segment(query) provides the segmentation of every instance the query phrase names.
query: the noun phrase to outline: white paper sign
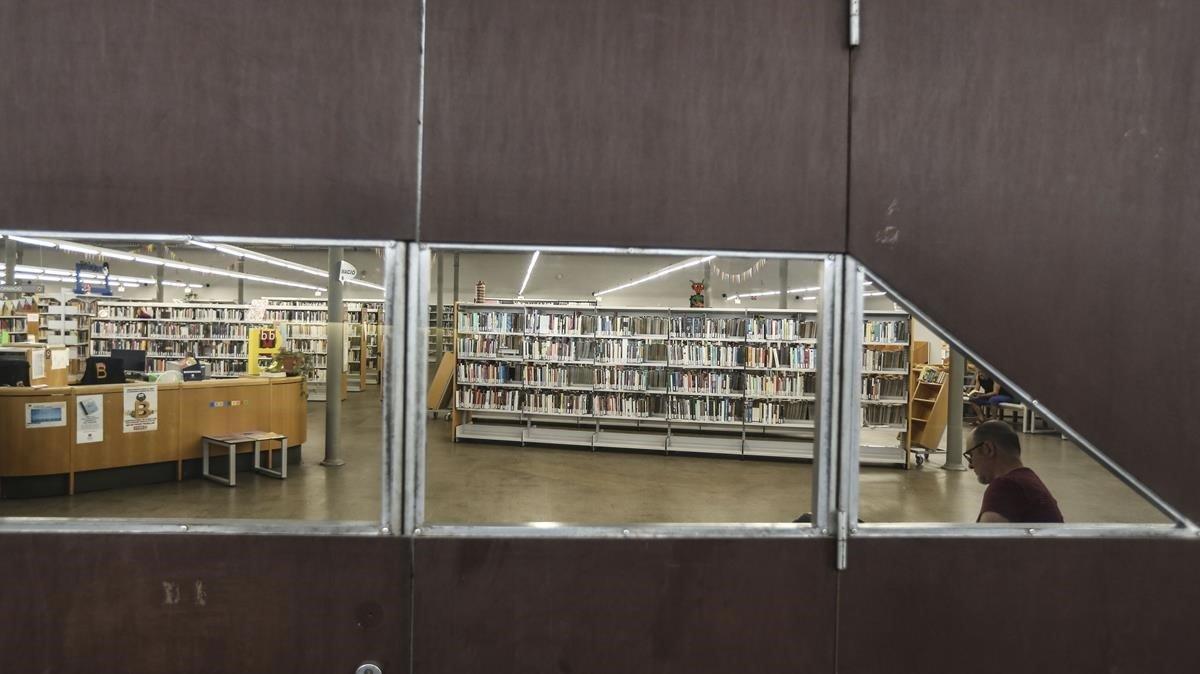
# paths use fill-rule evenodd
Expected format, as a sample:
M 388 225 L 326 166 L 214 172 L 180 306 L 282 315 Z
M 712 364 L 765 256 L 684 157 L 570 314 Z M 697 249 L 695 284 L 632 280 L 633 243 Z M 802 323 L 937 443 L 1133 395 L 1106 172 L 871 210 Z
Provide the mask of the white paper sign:
M 246 320 L 251 321 L 261 321 L 265 320 L 266 312 L 268 305 L 267 300 L 259 298 L 251 300 L 250 307 L 247 312 Z
M 30 352 L 31 364 L 31 379 L 36 380 L 46 377 L 45 349 L 35 349 Z
M 50 403 L 26 403 L 25 408 L 25 428 L 30 429 L 56 427 L 62 427 L 66 425 L 66 402 L 52 402 Z
M 357 275 L 357 270 L 355 266 L 350 263 L 343 260 L 340 267 L 339 277 L 342 282 L 355 279 Z
M 51 361 L 51 370 L 66 369 L 69 364 L 69 356 L 66 349 L 50 349 Z
M 152 384 L 126 386 L 123 395 L 123 433 L 154 431 L 157 430 L 157 386 Z
M 104 412 L 104 400 L 103 395 L 98 394 L 94 395 L 77 395 L 76 399 L 79 407 L 76 411 L 76 444 L 82 444 L 102 442 L 104 437 L 104 426 L 103 422 Z

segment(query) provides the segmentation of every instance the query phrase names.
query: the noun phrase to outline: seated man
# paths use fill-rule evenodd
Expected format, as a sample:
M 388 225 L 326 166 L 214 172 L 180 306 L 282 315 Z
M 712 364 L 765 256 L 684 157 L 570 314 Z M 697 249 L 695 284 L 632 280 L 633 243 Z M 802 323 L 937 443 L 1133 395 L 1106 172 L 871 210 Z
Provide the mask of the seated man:
M 972 432 L 971 447 L 963 454 L 981 484 L 987 485 L 977 523 L 1063 523 L 1063 517 L 1054 498 L 1035 472 L 1022 464 L 1019 435 L 1004 422 L 994 420 L 983 423 Z

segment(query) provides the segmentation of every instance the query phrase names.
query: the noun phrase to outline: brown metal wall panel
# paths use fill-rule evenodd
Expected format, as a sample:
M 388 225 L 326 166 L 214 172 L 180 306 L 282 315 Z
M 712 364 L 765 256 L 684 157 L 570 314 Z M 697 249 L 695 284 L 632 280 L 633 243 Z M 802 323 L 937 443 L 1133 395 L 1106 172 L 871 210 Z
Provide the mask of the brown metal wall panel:
M 0 228 L 383 238 L 415 237 L 415 193 L 419 69 L 420 3 L 415 0 L 271 0 L 248 2 L 237 0 L 0 0 Z
M 389 674 L 408 671 L 411 540 L 332 537 L 302 538 L 249 536 L 153 535 L 8 535 L 0 536 L 0 672 L 196 672 L 351 672 L 366 659 L 378 660 Z
M 978 674 L 1020 672 L 1200 672 L 1200 653 L 1189 643 L 1200 616 L 1200 586 L 1190 579 L 1200 561 L 1200 546 L 1189 541 L 1109 540 L 858 540 L 850 541 L 848 569 L 840 580 L 839 674 L 914 672 L 970 672 Z
M 989 3 L 948 0 L 894 0 L 864 5 L 863 45 L 854 56 L 850 252 L 1161 495 L 1194 518 L 1200 517 L 1200 458 L 1188 420 L 1193 417 L 1193 383 L 1200 378 L 1197 354 L 1200 229 L 1200 136 L 1200 3 L 1184 1 L 1071 0 Z
M 833 672 L 835 576 L 830 540 L 552 540 L 420 539 L 415 540 L 414 672 L 659 672 Z
M 819 251 L 844 251 L 848 66 L 844 0 L 714 0 L 513 0 L 502 2 L 443 0 L 428 4 L 421 238 L 430 241 L 660 246 Z

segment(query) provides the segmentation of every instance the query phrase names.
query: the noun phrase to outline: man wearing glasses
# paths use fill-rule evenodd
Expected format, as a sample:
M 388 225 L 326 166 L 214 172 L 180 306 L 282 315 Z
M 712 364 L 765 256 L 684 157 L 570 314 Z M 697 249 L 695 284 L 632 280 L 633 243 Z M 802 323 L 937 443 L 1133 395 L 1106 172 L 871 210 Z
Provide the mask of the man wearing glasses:
M 1022 464 L 1019 435 L 1003 421 L 992 420 L 982 424 L 972 432 L 971 447 L 963 454 L 981 484 L 987 485 L 977 523 L 1063 523 L 1063 517 L 1054 498 L 1035 472 Z

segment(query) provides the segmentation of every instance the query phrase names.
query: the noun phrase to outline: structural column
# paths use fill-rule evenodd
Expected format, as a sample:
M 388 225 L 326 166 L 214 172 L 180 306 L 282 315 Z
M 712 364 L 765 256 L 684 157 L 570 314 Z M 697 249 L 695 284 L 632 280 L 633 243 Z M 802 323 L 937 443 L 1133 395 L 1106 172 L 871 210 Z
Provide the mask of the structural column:
M 16 243 L 13 239 L 6 237 L 5 240 L 5 285 L 13 285 L 15 280 L 14 276 L 15 272 L 15 266 L 17 262 L 17 247 Z
M 951 346 L 950 355 L 950 366 L 947 385 L 949 389 L 949 407 L 947 417 L 947 449 L 946 460 L 943 468 L 947 470 L 963 471 L 967 470 L 963 457 L 962 429 L 963 425 L 963 405 L 962 398 L 965 370 L 965 359 L 961 352 Z
M 239 277 L 237 283 L 237 302 L 240 306 L 245 304 L 245 282 L 243 278 Z M 245 257 L 239 257 L 237 264 L 237 271 L 244 274 L 245 268 Z
M 788 309 L 788 259 L 780 259 L 780 278 L 779 309 Z
M 328 255 L 328 272 L 326 404 L 325 455 L 321 463 L 325 466 L 341 466 L 345 462 L 339 457 L 340 430 L 342 401 L 341 394 L 343 376 L 344 356 L 343 287 L 340 277 L 341 265 L 344 253 L 342 247 L 330 247 Z

